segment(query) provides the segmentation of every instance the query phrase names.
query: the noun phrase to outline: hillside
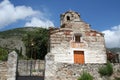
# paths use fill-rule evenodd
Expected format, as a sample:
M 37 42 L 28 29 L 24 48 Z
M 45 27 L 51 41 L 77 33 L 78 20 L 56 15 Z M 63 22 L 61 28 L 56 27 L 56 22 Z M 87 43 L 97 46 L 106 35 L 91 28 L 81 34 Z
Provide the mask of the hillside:
M 120 53 L 120 48 L 106 48 L 109 50 L 113 53 Z
M 47 29 L 40 28 L 36 27 L 24 27 L 22 28 L 18 28 L 5 31 L 0 32 L 0 47 L 5 49 L 9 52 L 13 51 L 11 50 L 16 50 L 20 52 L 21 49 L 22 51 L 22 55 L 26 55 L 26 49 L 26 44 L 31 44 L 31 42 L 26 42 L 29 41 L 30 41 L 34 39 L 35 39 L 37 40 L 33 42 L 36 43 L 34 42 L 38 42 L 38 40 L 38 39 L 42 41 L 42 39 L 44 39 L 44 36 L 43 35 L 47 34 L 43 32 L 48 32 Z M 35 48 L 39 49 L 40 50 L 38 47 L 40 46 L 38 45 L 37 44 L 40 44 L 38 43 L 36 44 L 35 43 Z M 29 52 L 30 55 L 30 50 L 31 52 L 30 47 L 31 46 L 27 46 L 28 47 L 27 51 Z M 30 38 L 28 41 L 28 34 L 30 37 Z M 41 36 L 42 38 L 40 38 Z
M 17 28 L 5 31 L 0 32 L 0 38 L 12 38 L 10 37 L 14 38 L 13 37 L 18 39 L 22 39 L 20 38 L 23 37 L 26 33 L 34 31 L 39 29 L 41 28 L 35 27 L 25 27 L 21 28 Z
M 5 49 L 9 52 L 11 52 L 11 51 L 16 49 L 19 50 L 22 48 L 22 54 L 25 55 L 26 49 L 24 44 L 22 40 L 23 36 L 27 33 L 30 32 L 37 30 L 39 28 L 25 27 L 23 28 L 18 28 L 5 31 L 0 32 L 0 47 L 4 48 Z

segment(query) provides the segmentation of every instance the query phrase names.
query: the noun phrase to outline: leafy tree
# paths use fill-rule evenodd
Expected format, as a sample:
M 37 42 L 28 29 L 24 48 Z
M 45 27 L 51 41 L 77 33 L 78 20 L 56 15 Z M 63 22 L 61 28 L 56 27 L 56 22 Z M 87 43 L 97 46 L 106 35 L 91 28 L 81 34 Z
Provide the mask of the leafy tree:
M 26 46 L 26 54 L 28 58 L 39 59 L 44 59 L 45 55 L 47 54 L 47 50 L 48 38 L 48 30 L 43 28 L 39 28 L 41 29 L 38 29 L 34 31 L 28 32 L 25 36 L 24 34 L 23 40 Z

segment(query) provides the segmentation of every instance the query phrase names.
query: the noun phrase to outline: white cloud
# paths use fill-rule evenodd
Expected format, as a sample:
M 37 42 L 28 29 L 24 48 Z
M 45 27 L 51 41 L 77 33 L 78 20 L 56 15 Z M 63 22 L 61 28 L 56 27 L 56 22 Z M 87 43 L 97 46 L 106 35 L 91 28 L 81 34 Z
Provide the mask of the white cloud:
M 45 28 L 54 27 L 54 25 L 50 20 L 46 19 L 43 20 L 35 17 L 33 17 L 30 22 L 28 22 L 24 25 L 27 26 L 32 26 L 37 27 L 41 27 Z
M 105 38 L 106 46 L 110 48 L 116 47 L 120 47 L 120 25 L 112 27 L 110 30 L 101 31 L 104 33 L 105 33 Z
M 0 28 L 1 28 L 10 24 L 16 21 L 21 19 L 25 19 L 27 17 L 34 15 L 38 13 L 38 11 L 34 11 L 31 7 L 21 6 L 16 6 L 16 7 L 12 4 L 11 4 L 9 0 L 5 0 L 1 2 L 0 5 Z
M 39 16 L 45 20 L 45 23 L 47 26 L 53 24 L 50 20 L 46 19 L 44 13 L 43 13 L 40 11 L 33 10 L 31 7 L 26 6 L 22 5 L 24 6 L 14 6 L 14 4 L 13 4 L 8 0 L 3 0 L 0 4 L 0 28 L 2 28 L 9 25 L 10 24 L 15 22 L 19 20 L 27 20 L 25 19 L 29 17 L 30 20 L 31 18 L 31 22 L 28 22 L 24 25 L 29 26 L 27 25 L 32 26 L 44 26 L 40 24 L 44 24 L 43 20 L 38 18 L 34 18 L 37 16 Z M 36 23 L 38 22 L 39 24 Z M 36 20 L 37 22 L 35 22 Z

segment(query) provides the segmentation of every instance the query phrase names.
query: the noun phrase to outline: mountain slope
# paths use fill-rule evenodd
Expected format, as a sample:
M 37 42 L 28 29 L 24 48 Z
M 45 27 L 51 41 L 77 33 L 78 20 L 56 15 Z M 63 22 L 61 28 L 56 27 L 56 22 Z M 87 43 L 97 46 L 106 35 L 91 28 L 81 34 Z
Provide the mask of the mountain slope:
M 23 34 L 24 36 L 27 32 L 31 32 L 39 29 L 41 28 L 35 27 L 25 27 L 21 28 L 17 28 L 5 31 L 0 32 L 0 38 L 8 38 L 15 37 L 19 38 L 23 37 Z
M 42 28 L 32 27 L 25 27 L 23 28 L 18 28 L 5 31 L 0 32 L 0 47 L 4 48 L 5 49 L 9 52 L 13 51 L 11 50 L 17 50 L 15 49 L 20 50 L 22 47 L 22 53 L 24 56 L 26 52 L 26 48 L 24 42 L 22 40 L 24 36 L 28 33 L 31 33 L 40 29 Z

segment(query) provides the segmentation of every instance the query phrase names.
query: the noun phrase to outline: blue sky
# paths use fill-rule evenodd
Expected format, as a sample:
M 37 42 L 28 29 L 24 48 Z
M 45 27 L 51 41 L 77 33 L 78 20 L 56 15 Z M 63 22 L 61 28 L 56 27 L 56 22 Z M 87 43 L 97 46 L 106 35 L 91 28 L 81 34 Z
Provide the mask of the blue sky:
M 0 0 L 0 31 L 6 30 L 14 28 L 29 26 L 34 26 L 38 27 L 42 26 L 47 28 L 50 26 L 60 27 L 60 14 L 61 14 L 69 10 L 72 10 L 77 12 L 80 13 L 82 20 L 90 24 L 92 29 L 105 33 L 105 38 L 107 46 L 114 47 L 119 47 L 120 45 L 120 37 L 118 37 L 120 32 L 120 0 Z M 111 40 L 111 38 L 116 39 L 115 41 Z

